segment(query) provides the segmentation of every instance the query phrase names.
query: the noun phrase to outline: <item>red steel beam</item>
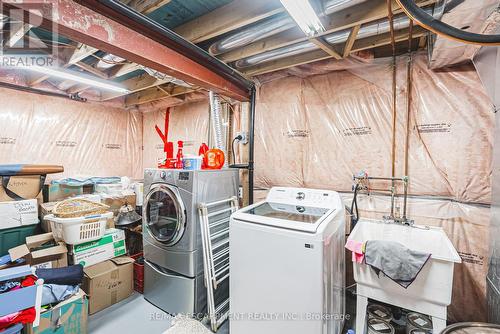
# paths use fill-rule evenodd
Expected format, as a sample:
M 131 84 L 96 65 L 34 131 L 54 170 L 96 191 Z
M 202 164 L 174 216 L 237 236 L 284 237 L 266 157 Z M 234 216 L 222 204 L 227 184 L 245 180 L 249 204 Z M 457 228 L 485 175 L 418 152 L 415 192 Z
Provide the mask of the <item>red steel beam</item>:
M 174 50 L 117 22 L 71 0 L 42 0 L 45 4 L 50 5 L 37 12 L 29 9 L 33 4 L 40 4 L 41 0 L 31 0 L 15 1 L 1 0 L 3 9 L 22 9 L 26 12 L 15 19 L 26 21 L 41 21 L 40 27 L 49 30 L 56 29 L 57 33 L 70 39 L 124 58 L 128 60 L 151 68 L 200 87 L 243 101 L 249 101 L 250 92 L 239 87 L 222 76 Z M 10 11 L 10 13 L 20 13 L 20 11 Z

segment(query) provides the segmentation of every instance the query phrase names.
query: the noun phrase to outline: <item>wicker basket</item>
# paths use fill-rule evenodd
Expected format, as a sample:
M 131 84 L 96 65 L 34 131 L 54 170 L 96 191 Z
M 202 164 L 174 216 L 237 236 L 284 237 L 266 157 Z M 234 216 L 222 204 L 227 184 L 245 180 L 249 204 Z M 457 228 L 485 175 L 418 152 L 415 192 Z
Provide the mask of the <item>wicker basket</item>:
M 60 202 L 55 205 L 52 212 L 55 217 L 62 218 L 73 218 L 92 215 L 103 214 L 107 212 L 109 208 L 109 206 L 81 198 L 77 198 L 73 199 L 68 199 Z

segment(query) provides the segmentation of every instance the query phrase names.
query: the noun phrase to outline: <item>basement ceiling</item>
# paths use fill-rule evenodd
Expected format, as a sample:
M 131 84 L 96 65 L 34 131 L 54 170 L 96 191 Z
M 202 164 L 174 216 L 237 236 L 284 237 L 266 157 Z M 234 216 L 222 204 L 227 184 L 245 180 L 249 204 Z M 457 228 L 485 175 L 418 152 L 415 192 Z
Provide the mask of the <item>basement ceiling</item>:
M 325 59 L 343 59 L 358 51 L 379 50 L 374 55 L 382 55 L 391 41 L 388 26 L 387 0 L 323 0 L 322 20 L 326 29 L 322 35 L 309 39 L 296 27 L 278 0 L 119 0 L 196 44 L 248 77 L 284 69 Z M 151 80 L 163 75 L 123 59 L 105 60 L 112 55 L 72 41 L 62 36 L 54 36 L 49 32 L 34 27 L 32 32 L 43 37 L 44 41 L 52 41 L 73 54 L 65 67 L 70 70 L 80 71 L 99 78 L 120 83 L 128 87 L 134 87 L 133 91 L 124 99 L 127 106 L 150 102 L 174 96 L 184 96 L 200 89 L 175 80 Z M 77 83 L 64 82 L 39 75 L 29 79 L 28 85 L 35 87 L 48 82 L 57 88 L 71 94 L 84 94 L 92 88 Z M 401 43 L 409 39 L 409 21 L 393 0 L 393 9 L 395 16 L 395 41 Z M 436 15 L 443 1 L 431 0 L 416 0 L 418 5 Z M 418 45 L 425 48 L 428 32 L 418 26 L 413 29 L 413 38 L 421 39 Z M 98 100 L 124 96 L 103 93 Z M 15 23 L 11 22 L 6 29 L 16 27 Z M 103 63 L 110 65 L 102 69 Z

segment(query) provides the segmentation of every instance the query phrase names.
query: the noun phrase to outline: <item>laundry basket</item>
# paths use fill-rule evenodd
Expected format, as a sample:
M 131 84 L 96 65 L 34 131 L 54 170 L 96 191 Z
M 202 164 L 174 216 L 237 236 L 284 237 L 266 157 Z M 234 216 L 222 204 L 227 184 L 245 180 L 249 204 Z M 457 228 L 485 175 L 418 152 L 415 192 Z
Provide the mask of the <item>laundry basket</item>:
M 69 244 L 74 245 L 96 240 L 100 239 L 104 235 L 106 227 L 107 220 L 113 217 L 113 212 L 108 212 L 109 206 L 82 198 L 75 198 L 62 201 L 55 205 L 51 215 L 44 216 L 44 219 L 50 221 L 52 232 L 56 241 L 63 241 Z
M 105 233 L 107 220 L 113 217 L 113 212 L 107 212 L 102 214 L 96 214 L 87 216 L 71 218 L 59 218 L 52 214 L 44 217 L 44 219 L 50 221 L 52 232 L 56 241 L 63 241 L 68 244 L 74 245 L 86 242 L 97 240 L 103 237 Z

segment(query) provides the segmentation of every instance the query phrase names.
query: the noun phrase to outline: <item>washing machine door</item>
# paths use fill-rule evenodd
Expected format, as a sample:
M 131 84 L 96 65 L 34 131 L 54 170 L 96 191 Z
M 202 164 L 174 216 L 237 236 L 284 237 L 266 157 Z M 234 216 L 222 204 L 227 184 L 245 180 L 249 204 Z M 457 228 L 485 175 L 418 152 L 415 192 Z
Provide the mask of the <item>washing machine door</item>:
M 144 210 L 145 226 L 149 234 L 157 241 L 166 246 L 171 246 L 175 244 L 182 238 L 186 224 L 186 219 L 185 208 L 179 194 L 177 188 L 164 184 L 159 184 L 152 187 L 146 198 L 144 205 Z

